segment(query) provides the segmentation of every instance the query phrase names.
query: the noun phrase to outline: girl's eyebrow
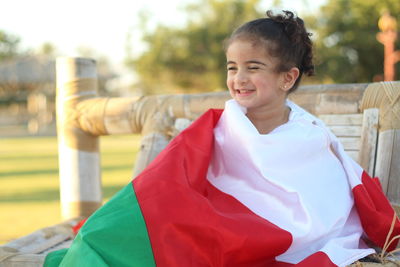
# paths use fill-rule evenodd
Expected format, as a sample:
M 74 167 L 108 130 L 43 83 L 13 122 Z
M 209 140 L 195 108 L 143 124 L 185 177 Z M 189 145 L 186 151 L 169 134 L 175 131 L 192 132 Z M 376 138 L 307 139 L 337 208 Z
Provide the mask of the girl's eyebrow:
M 257 64 L 265 66 L 266 66 L 268 65 L 260 61 L 254 60 L 250 60 L 245 62 L 247 64 Z M 232 61 L 227 61 L 227 65 L 232 64 L 236 64 L 236 62 Z
M 265 66 L 266 66 L 268 65 L 260 61 L 254 60 L 249 60 L 251 61 L 246 61 L 247 64 L 259 64 Z

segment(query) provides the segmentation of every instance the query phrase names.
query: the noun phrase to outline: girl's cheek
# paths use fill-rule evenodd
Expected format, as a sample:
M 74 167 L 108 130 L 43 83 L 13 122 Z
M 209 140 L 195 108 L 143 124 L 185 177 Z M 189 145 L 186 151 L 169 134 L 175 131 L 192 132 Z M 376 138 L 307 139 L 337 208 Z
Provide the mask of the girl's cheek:
M 227 87 L 230 89 L 231 89 L 232 85 L 232 78 L 228 76 L 226 82 Z

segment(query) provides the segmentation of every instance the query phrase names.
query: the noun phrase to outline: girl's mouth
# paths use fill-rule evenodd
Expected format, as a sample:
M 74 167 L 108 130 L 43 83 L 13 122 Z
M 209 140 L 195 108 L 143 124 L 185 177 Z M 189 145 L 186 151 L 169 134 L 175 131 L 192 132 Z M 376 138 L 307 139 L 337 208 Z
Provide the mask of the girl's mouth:
M 254 91 L 255 93 L 255 90 L 249 89 L 237 89 L 235 90 L 238 95 L 240 95 L 244 96 L 252 94 Z

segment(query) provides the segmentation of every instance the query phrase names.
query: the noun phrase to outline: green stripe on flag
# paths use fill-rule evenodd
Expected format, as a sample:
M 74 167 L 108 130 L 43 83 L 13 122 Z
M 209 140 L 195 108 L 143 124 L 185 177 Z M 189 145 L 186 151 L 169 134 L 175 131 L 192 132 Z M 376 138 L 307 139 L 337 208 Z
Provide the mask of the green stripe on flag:
M 97 266 L 155 266 L 154 258 L 145 222 L 133 188 L 131 182 L 119 192 L 108 202 L 90 217 L 79 232 L 73 243 L 62 260 L 60 266 Z M 61 258 L 59 253 L 50 253 L 46 259 L 45 266 L 57 266 L 58 262 L 57 257 Z

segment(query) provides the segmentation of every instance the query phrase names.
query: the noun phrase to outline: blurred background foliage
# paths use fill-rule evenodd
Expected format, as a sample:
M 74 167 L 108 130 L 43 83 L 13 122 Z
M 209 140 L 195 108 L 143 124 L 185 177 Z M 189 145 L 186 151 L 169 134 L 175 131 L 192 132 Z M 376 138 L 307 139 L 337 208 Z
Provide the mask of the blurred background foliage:
M 9 58 L 15 57 L 18 53 L 18 45 L 20 41 L 20 38 L 4 31 L 0 30 L 0 61 L 2 61 Z
M 222 45 L 225 38 L 230 35 L 233 29 L 248 20 L 262 16 L 260 12 L 256 9 L 260 1 L 256 0 L 243 1 L 239 0 L 229 1 L 207 0 L 194 4 L 188 5 L 186 9 L 188 20 L 186 25 L 181 28 L 173 28 L 160 25 L 153 31 L 144 33 L 143 39 L 148 49 L 137 58 L 127 58 L 127 64 L 137 71 L 140 78 L 140 86 L 147 92 L 160 91 L 167 92 L 182 91 L 206 91 L 223 90 L 225 82 L 226 62 Z M 144 16 L 143 20 L 149 19 Z
M 237 26 L 248 20 L 264 16 L 266 5 L 260 0 L 200 0 L 191 2 L 184 9 L 176 12 L 185 12 L 187 20 L 184 25 L 178 26 L 158 25 L 154 28 L 147 27 L 152 18 L 143 13 L 141 19 L 142 40 L 145 50 L 140 54 L 126 53 L 126 67 L 138 77 L 130 89 L 141 94 L 217 91 L 225 89 L 225 57 L 223 49 L 223 42 Z M 301 16 L 306 22 L 308 29 L 312 32 L 315 45 L 316 76 L 302 83 L 361 83 L 381 80 L 383 71 L 383 45 L 376 40 L 376 35 L 379 30 L 377 24 L 379 18 L 386 9 L 400 22 L 400 0 L 326 0 L 319 8 L 312 8 L 312 1 L 302 1 L 310 7 L 308 12 L 303 11 Z M 30 51 L 20 51 L 18 37 L 0 30 L 0 63 L 15 58 L 28 55 Z M 54 56 L 58 49 L 51 44 L 46 43 L 34 52 L 39 56 Z M 99 56 L 87 49 L 82 48 L 83 55 L 99 58 L 105 73 L 112 73 L 106 59 Z M 281 1 L 275 0 L 267 8 L 278 7 Z M 400 77 L 400 68 L 397 68 L 397 77 Z M 399 48 L 399 40 L 395 46 Z
M 383 12 L 387 10 L 400 22 L 400 1 L 396 0 L 329 0 L 322 6 L 317 14 L 305 16 L 306 24 L 316 34 L 314 39 L 316 59 L 317 73 L 316 80 L 320 83 L 362 83 L 382 80 L 383 70 L 383 45 L 377 41 L 376 36 L 378 30 L 378 21 Z M 396 76 L 400 77 L 400 68 L 398 67 Z M 399 39 L 396 46 L 399 47 Z
M 225 57 L 223 49 L 223 41 L 237 26 L 250 19 L 264 16 L 265 10 L 261 11 L 259 7 L 261 1 L 257 0 L 246 1 L 240 0 L 229 1 L 225 0 L 207 0 L 187 6 L 188 22 L 184 27 L 176 28 L 159 25 L 155 30 L 144 32 L 144 40 L 148 50 L 136 58 L 127 58 L 127 64 L 141 77 L 138 86 L 148 93 L 161 92 L 174 92 L 178 91 L 191 92 L 222 90 L 225 88 Z M 317 10 L 311 13 L 302 15 L 308 28 L 313 34 L 315 49 L 316 76 L 311 79 L 306 79 L 304 83 L 361 83 L 381 80 L 383 71 L 383 45 L 376 40 L 376 34 L 379 30 L 377 24 L 379 18 L 386 9 L 399 21 L 400 17 L 400 0 L 329 0 Z M 400 68 L 397 68 L 397 77 L 400 77 Z M 143 17 L 144 24 L 150 18 Z M 274 5 L 278 6 L 280 1 L 274 1 Z

